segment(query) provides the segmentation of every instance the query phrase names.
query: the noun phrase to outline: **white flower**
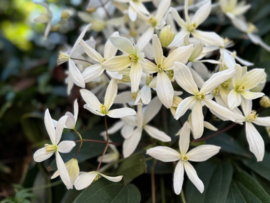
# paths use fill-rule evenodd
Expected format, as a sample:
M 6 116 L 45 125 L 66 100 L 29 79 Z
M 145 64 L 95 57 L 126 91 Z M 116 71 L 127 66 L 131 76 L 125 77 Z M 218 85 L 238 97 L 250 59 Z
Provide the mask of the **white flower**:
M 90 91 L 85 89 L 81 89 L 80 91 L 83 98 L 86 103 L 83 107 L 88 110 L 94 114 L 100 116 L 104 116 L 106 115 L 113 118 L 119 118 L 134 115 L 137 113 L 132 109 L 130 108 L 123 108 L 111 110 L 110 109 L 114 101 L 115 97 L 117 93 L 117 83 L 115 79 L 112 79 L 110 82 L 105 95 L 104 104 L 101 104 L 95 95 Z
M 98 172 L 99 171 L 93 171 L 91 172 L 83 172 L 75 181 L 74 185 L 77 190 L 81 190 L 87 187 L 95 180 L 96 180 L 101 176 L 105 178 L 110 181 L 114 182 L 118 182 L 121 181 L 123 176 L 110 177 Z
M 45 29 L 44 36 L 44 37 L 46 40 L 51 29 L 52 12 L 51 11 L 48 4 L 44 2 L 36 2 L 36 4 L 38 4 L 42 6 L 46 9 L 46 13 L 44 13 L 40 14 L 37 18 L 34 19 L 35 22 L 40 23 L 47 23 L 47 25 Z
M 154 127 L 147 125 L 154 117 L 159 111 L 162 105 L 158 98 L 156 96 L 149 104 L 145 109 L 143 113 L 142 110 L 142 105 L 137 105 L 138 110 L 137 115 L 137 127 L 129 138 L 124 140 L 123 147 L 123 154 L 125 158 L 130 156 L 135 150 L 140 140 L 142 135 L 142 131 L 145 130 L 150 136 L 163 142 L 169 142 L 172 140 L 171 139 L 168 135 Z
M 173 162 L 178 161 L 178 162 L 175 168 L 173 182 L 175 194 L 180 194 L 184 179 L 184 171 L 186 171 L 187 175 L 190 180 L 197 188 L 201 193 L 204 191 L 204 187 L 203 183 L 199 178 L 195 170 L 189 161 L 200 162 L 205 161 L 213 156 L 219 152 L 220 147 L 212 145 L 201 145 L 187 152 L 189 148 L 190 138 L 190 125 L 186 122 L 183 127 L 180 134 L 179 145 L 180 153 L 174 149 L 164 146 L 160 146 L 149 149 L 146 153 L 156 159 L 165 162 Z
M 59 143 L 67 117 L 68 116 L 63 116 L 58 122 L 56 128 L 54 126 L 53 121 L 51 117 L 48 108 L 45 113 L 45 126 L 50 138 L 52 144 L 45 144 L 45 147 L 38 150 L 34 153 L 34 160 L 37 162 L 41 162 L 47 159 L 49 159 L 55 152 L 56 158 L 56 162 L 59 173 L 61 178 L 63 182 L 67 187 L 68 189 L 72 189 L 72 185 L 70 181 L 69 175 L 65 165 L 59 153 L 59 152 L 64 153 L 69 153 L 75 145 L 76 145 L 74 141 L 63 141 Z
M 107 68 L 103 66 L 103 63 L 107 60 L 115 56 L 117 50 L 112 44 L 110 40 L 111 39 L 108 39 L 105 45 L 104 50 L 104 57 L 101 56 L 96 50 L 89 46 L 83 41 L 85 40 L 81 40 L 80 44 L 81 44 L 85 52 L 90 58 L 94 60 L 96 64 L 92 65 L 88 67 L 83 71 L 82 75 L 84 79 L 85 83 L 89 82 L 97 78 L 98 77 L 106 70 L 107 73 L 113 78 L 118 79 L 122 79 L 122 75 L 116 72 L 111 72 L 105 69 Z M 116 37 L 120 36 L 118 32 L 114 32 L 111 36 Z
M 159 98 L 166 108 L 170 108 L 172 105 L 173 98 L 174 94 L 174 90 L 171 82 L 169 78 L 165 72 L 163 71 L 167 71 L 172 70 L 175 62 L 180 62 L 184 64 L 185 64 L 190 56 L 191 52 L 192 54 L 193 45 L 186 46 L 177 48 L 169 54 L 167 58 L 164 57 L 163 54 L 162 48 L 159 40 L 157 36 L 153 34 L 152 42 L 153 40 L 153 45 L 155 56 L 155 60 L 156 64 L 153 63 L 147 60 L 145 60 L 145 64 L 143 66 L 144 73 L 145 72 L 150 74 L 157 73 L 156 90 Z
M 252 111 L 252 101 L 247 100 L 243 99 L 241 106 L 244 113 L 244 116 L 241 115 L 243 123 L 244 121 L 245 123 L 245 129 L 246 135 L 250 150 L 256 157 L 258 162 L 259 161 L 263 161 L 262 160 L 264 156 L 265 150 L 264 142 L 260 134 L 256 129 L 253 124 L 253 123 L 260 126 L 270 126 L 270 117 L 259 117 L 256 113 L 256 111 Z
M 202 107 L 204 104 L 217 115 L 220 117 L 228 119 L 234 121 L 234 114 L 228 109 L 221 106 L 207 97 L 207 94 L 211 93 L 211 91 L 225 81 L 232 77 L 235 73 L 235 69 L 230 69 L 213 74 L 211 78 L 204 83 L 202 87 L 199 91 L 194 81 L 191 73 L 188 67 L 182 63 L 176 62 L 174 68 L 175 78 L 177 82 L 184 90 L 193 95 L 193 96 L 188 97 L 181 102 L 178 107 L 176 111 L 175 118 L 178 119 L 190 108 L 192 109 L 192 113 L 191 117 L 193 129 L 193 133 L 195 140 L 202 136 L 204 129 L 204 117 L 202 111 Z
M 142 63 L 144 60 L 144 54 L 138 50 L 138 48 L 132 44 L 132 42 L 126 38 L 122 37 L 110 37 L 110 39 L 113 45 L 125 54 L 122 55 L 113 57 L 103 63 L 104 66 L 107 70 L 115 72 L 120 71 L 128 67 L 129 66 L 131 66 L 130 72 L 131 86 L 131 91 L 133 92 L 137 92 L 140 82 L 142 74 Z
M 243 1 L 237 4 L 237 0 L 220 0 L 220 3 L 219 1 L 222 10 L 227 16 L 231 18 L 234 17 L 243 15 L 251 6 L 250 4 L 245 5 L 245 1 Z
M 176 9 L 172 8 L 171 11 L 173 17 L 180 27 L 182 28 L 179 34 L 176 35 L 175 38 L 172 43 L 177 44 L 176 41 L 181 41 L 184 36 L 192 34 L 195 38 L 196 38 L 206 45 L 212 45 L 223 46 L 224 44 L 223 39 L 218 35 L 214 32 L 209 32 L 201 31 L 197 30 L 197 27 L 203 22 L 204 22 L 210 13 L 211 9 L 211 2 L 210 0 L 197 11 L 194 16 L 191 20 L 188 14 L 188 1 L 186 0 L 185 3 L 185 21 L 180 17 Z
M 242 98 L 243 96 L 245 99 L 252 100 L 261 97 L 265 94 L 264 93 L 258 92 L 250 92 L 249 90 L 255 87 L 261 82 L 265 75 L 264 73 L 264 69 L 260 69 L 256 68 L 246 73 L 241 66 L 237 65 L 235 66 L 236 72 L 236 73 L 232 78 L 232 84 L 233 88 L 230 92 L 228 96 L 228 104 L 231 110 L 232 109 L 233 109 L 241 104 Z

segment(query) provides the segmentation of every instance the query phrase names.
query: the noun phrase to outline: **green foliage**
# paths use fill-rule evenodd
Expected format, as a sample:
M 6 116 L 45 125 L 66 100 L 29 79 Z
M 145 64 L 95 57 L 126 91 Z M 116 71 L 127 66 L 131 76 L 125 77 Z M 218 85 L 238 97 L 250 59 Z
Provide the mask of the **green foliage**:
M 31 198 L 36 197 L 31 193 L 30 193 L 28 189 L 24 189 L 22 186 L 18 185 L 14 185 L 15 191 L 15 195 L 13 197 L 9 197 L 5 199 L 0 203 L 30 203 L 29 198 Z

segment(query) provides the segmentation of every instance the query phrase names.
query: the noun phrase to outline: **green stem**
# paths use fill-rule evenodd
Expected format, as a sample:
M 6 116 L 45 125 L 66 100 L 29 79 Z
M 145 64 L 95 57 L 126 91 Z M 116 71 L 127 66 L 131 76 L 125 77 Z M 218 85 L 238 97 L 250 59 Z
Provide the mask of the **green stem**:
M 80 144 L 75 156 L 75 158 L 77 158 L 78 154 L 83 143 L 83 140 L 81 135 L 75 128 L 73 129 L 75 133 L 79 136 L 80 140 Z
M 53 183 L 48 184 L 41 186 L 37 187 L 27 188 L 26 191 L 36 190 L 48 188 L 58 185 L 62 183 L 62 180 L 58 180 L 60 181 L 57 181 Z
M 156 161 L 156 159 L 154 159 L 152 164 L 151 171 L 151 184 L 152 198 L 152 203 L 155 203 L 156 202 L 155 193 L 155 176 L 154 172 Z
M 181 191 L 181 197 L 182 203 L 186 203 L 186 202 L 183 189 Z
M 160 179 L 161 194 L 161 201 L 162 203 L 166 203 L 166 197 L 165 190 L 164 179 L 162 175 Z
M 50 183 L 50 178 L 49 178 L 47 173 L 44 169 L 41 163 L 39 163 L 38 166 L 39 170 L 41 171 L 44 176 L 46 180 L 47 185 L 52 183 Z M 52 201 L 52 193 L 51 188 L 48 188 L 48 199 L 49 203 L 53 202 Z

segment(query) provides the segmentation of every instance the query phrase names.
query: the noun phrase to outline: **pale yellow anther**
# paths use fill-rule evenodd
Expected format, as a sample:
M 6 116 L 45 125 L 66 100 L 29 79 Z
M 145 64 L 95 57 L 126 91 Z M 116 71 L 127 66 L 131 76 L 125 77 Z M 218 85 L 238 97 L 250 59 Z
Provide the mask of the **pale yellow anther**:
M 248 23 L 248 26 L 247 33 L 253 33 L 258 31 L 257 27 L 253 24 L 252 23 Z
M 187 29 L 189 32 L 193 32 L 197 27 L 198 26 L 194 23 L 192 24 L 190 24 Z
M 58 146 L 54 145 L 45 144 L 45 147 L 46 153 L 49 153 L 57 151 L 57 147 Z
M 229 87 L 229 83 L 231 83 L 229 81 L 225 81 L 225 82 L 221 84 L 222 87 L 226 89 Z
M 215 87 L 217 88 L 213 89 L 212 94 L 215 96 L 219 96 L 220 94 L 220 88 L 219 87 Z
M 249 115 L 245 118 L 246 122 L 251 122 L 255 121 L 258 115 L 257 113 L 256 115 L 257 112 L 253 110 Z
M 186 154 L 181 154 L 180 157 L 181 160 L 184 161 L 188 161 L 189 158 L 188 157 Z
M 157 66 L 158 72 L 162 72 L 163 71 L 163 67 L 162 64 L 158 64 Z
M 106 106 L 102 104 L 101 104 L 100 108 L 100 112 L 103 114 L 107 114 L 108 113 L 107 110 Z
M 137 96 L 137 92 L 133 93 L 132 92 L 132 97 L 134 101 L 136 100 Z
M 205 99 L 205 95 L 202 93 L 198 93 L 194 96 L 199 100 L 201 100 Z
M 236 92 L 240 93 L 244 91 L 245 89 L 245 87 L 241 85 L 237 86 L 235 90 L 236 90 Z
M 138 57 L 136 55 L 132 54 L 129 55 L 129 60 L 132 62 L 137 62 L 138 61 Z
M 65 62 L 69 60 L 70 56 L 69 55 L 62 52 L 60 52 L 60 53 L 57 60 L 57 65 L 61 65 L 60 64 Z
M 154 27 L 157 25 L 157 21 L 153 15 L 149 20 L 148 22 Z

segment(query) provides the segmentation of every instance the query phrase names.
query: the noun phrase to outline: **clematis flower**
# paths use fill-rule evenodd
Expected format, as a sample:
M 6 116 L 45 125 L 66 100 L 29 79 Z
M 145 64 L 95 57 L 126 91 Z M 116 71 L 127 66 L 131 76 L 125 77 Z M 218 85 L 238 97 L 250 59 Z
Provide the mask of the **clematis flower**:
M 59 143 L 60 140 L 62 135 L 63 129 L 67 119 L 67 116 L 63 116 L 58 122 L 55 128 L 51 117 L 48 108 L 45 112 L 45 126 L 50 138 L 52 144 L 45 144 L 45 147 L 40 149 L 35 152 L 33 157 L 36 162 L 41 162 L 48 159 L 54 154 L 56 155 L 56 164 L 59 171 L 59 174 L 64 184 L 66 185 L 67 189 L 72 189 L 72 185 L 70 181 L 69 175 L 65 165 L 61 157 L 59 152 L 64 153 L 69 153 L 73 148 L 76 145 L 74 141 L 63 141 Z
M 213 74 L 211 78 L 204 83 L 202 87 L 199 91 L 193 79 L 190 69 L 185 65 L 176 61 L 174 69 L 175 78 L 177 82 L 184 90 L 193 95 L 184 99 L 177 108 L 175 115 L 175 119 L 179 119 L 190 107 L 192 110 L 191 116 L 193 133 L 195 140 L 201 137 L 203 133 L 204 129 L 204 117 L 202 111 L 202 107 L 204 104 L 212 111 L 221 118 L 225 118 L 234 121 L 234 114 L 228 109 L 221 106 L 207 97 L 207 95 L 211 93 L 211 91 L 225 81 L 232 77 L 235 73 L 235 69 L 230 69 L 226 70 Z
M 265 94 L 264 93 L 258 92 L 250 92 L 249 90 L 255 87 L 261 82 L 265 75 L 264 70 L 265 69 L 260 69 L 256 68 L 246 73 L 240 65 L 235 65 L 236 73 L 232 78 L 232 84 L 233 88 L 230 92 L 228 96 L 228 104 L 231 110 L 232 109 L 233 109 L 241 104 L 242 98 L 243 96 L 245 99 L 252 100 L 261 97 Z
M 174 90 L 171 82 L 169 78 L 165 72 L 163 71 L 168 71 L 173 69 L 174 63 L 177 62 L 186 63 L 192 52 L 193 46 L 193 45 L 186 46 L 182 47 L 180 47 L 171 52 L 168 57 L 164 59 L 162 48 L 159 40 L 157 36 L 153 34 L 152 42 L 153 40 L 153 45 L 155 56 L 155 60 L 156 64 L 153 63 L 147 60 L 145 60 L 145 65 L 144 63 L 143 69 L 146 73 L 150 74 L 157 73 L 156 90 L 159 98 L 166 108 L 170 108 L 172 105 L 173 98 L 174 94 Z
M 144 54 L 138 50 L 138 48 L 132 44 L 132 42 L 126 38 L 122 37 L 110 37 L 110 40 L 113 45 L 125 54 L 122 55 L 113 57 L 108 60 L 106 60 L 103 64 L 106 69 L 113 72 L 117 72 L 122 70 L 128 67 L 129 66 L 131 66 L 130 72 L 131 86 L 131 91 L 133 92 L 137 92 L 138 90 L 142 74 L 142 64 L 144 60 Z
M 115 56 L 117 50 L 112 44 L 110 40 L 111 39 L 108 39 L 105 45 L 104 50 L 104 57 L 101 56 L 96 50 L 89 46 L 83 41 L 85 40 L 81 40 L 80 44 L 81 44 L 84 50 L 89 57 L 94 60 L 96 64 L 92 65 L 88 67 L 83 71 L 82 75 L 84 79 L 85 83 L 89 82 L 97 78 L 98 77 L 106 70 L 107 73 L 113 78 L 118 79 L 122 79 L 122 75 L 116 72 L 111 72 L 107 70 L 106 69 L 103 65 L 104 62 L 109 59 Z M 116 37 L 120 36 L 118 32 L 114 32 L 111 36 Z
M 230 18 L 232 18 L 243 15 L 251 6 L 250 4 L 246 4 L 245 6 L 245 1 L 243 1 L 239 3 L 237 3 L 237 0 L 220 0 L 219 3 L 223 12 Z
M 173 162 L 178 161 L 178 162 L 175 168 L 173 182 L 175 194 L 180 194 L 184 179 L 184 171 L 186 172 L 189 179 L 196 187 L 202 194 L 204 190 L 204 185 L 198 176 L 196 171 L 193 166 L 188 161 L 201 162 L 205 161 L 213 156 L 219 152 L 220 147 L 213 145 L 201 145 L 193 149 L 188 152 L 190 141 L 190 127 L 187 121 L 183 127 L 180 134 L 179 145 L 180 153 L 174 149 L 164 146 L 158 146 L 150 149 L 145 153 L 156 159 L 165 162 Z
M 249 146 L 251 152 L 256 156 L 257 160 L 258 161 L 262 161 L 264 156 L 265 150 L 264 141 L 261 136 L 259 132 L 256 129 L 253 124 L 255 124 L 261 126 L 270 126 L 270 117 L 258 117 L 258 115 L 256 111 L 252 110 L 252 101 L 244 99 L 242 100 L 241 106 L 245 116 L 241 115 L 243 123 L 244 121 L 245 123 L 245 128 L 246 136 Z
M 38 4 L 42 6 L 46 9 L 46 13 L 44 13 L 40 14 L 37 18 L 34 19 L 35 22 L 40 23 L 47 23 L 47 25 L 45 29 L 44 36 L 44 37 L 46 40 L 51 29 L 52 12 L 51 11 L 48 4 L 44 2 L 36 2 L 36 4 Z
M 84 172 L 76 179 L 74 184 L 76 189 L 79 190 L 81 190 L 89 186 L 95 180 L 99 179 L 101 176 L 105 178 L 110 181 L 114 182 L 118 182 L 121 181 L 123 176 L 119 176 L 113 177 L 107 176 L 97 171 L 93 171 L 91 172 Z
M 172 43 L 177 44 L 187 35 L 191 34 L 196 38 L 206 45 L 212 45 L 223 46 L 223 39 L 218 35 L 214 32 L 209 32 L 201 31 L 197 30 L 197 28 L 200 24 L 204 22 L 205 19 L 209 16 L 211 9 L 211 2 L 210 0 L 197 11 L 194 16 L 191 20 L 188 14 L 188 0 L 185 0 L 185 21 L 180 17 L 176 9 L 172 8 L 171 11 L 173 17 L 180 27 L 182 28 L 180 32 L 175 37 Z
M 135 150 L 137 147 L 142 135 L 142 131 L 145 130 L 150 136 L 163 142 L 169 142 L 171 141 L 171 137 L 156 128 L 149 125 L 148 124 L 154 117 L 159 111 L 162 105 L 158 98 L 159 97 L 155 97 L 149 104 L 145 109 L 143 113 L 142 109 L 142 105 L 137 105 L 138 110 L 137 115 L 137 127 L 129 138 L 124 140 L 123 147 L 123 154 L 125 158 L 130 156 Z
M 136 113 L 133 109 L 129 108 L 122 108 L 118 109 L 110 110 L 111 107 L 114 102 L 115 97 L 117 93 L 117 83 L 115 79 L 112 79 L 110 82 L 105 95 L 104 104 L 101 104 L 95 95 L 90 91 L 85 89 L 81 89 L 80 91 L 83 98 L 86 103 L 83 107 L 88 110 L 94 114 L 100 116 L 104 116 L 106 115 L 113 118 L 118 118 L 135 115 Z

